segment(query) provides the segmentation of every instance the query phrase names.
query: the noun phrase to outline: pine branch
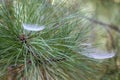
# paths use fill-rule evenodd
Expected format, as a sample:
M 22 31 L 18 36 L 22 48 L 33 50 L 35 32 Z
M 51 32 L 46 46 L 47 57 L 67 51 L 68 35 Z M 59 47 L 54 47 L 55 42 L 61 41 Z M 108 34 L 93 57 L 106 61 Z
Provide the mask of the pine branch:
M 80 42 L 82 42 L 84 37 L 84 41 L 85 40 L 85 36 L 87 33 L 86 28 L 79 29 L 81 28 L 77 26 L 82 22 L 76 19 L 70 19 L 70 16 L 73 14 L 69 15 L 66 11 L 67 7 L 66 9 L 63 4 L 60 4 L 56 6 L 48 5 L 48 0 L 42 1 L 44 0 L 17 0 L 10 9 L 5 6 L 2 7 L 2 13 L 4 13 L 0 15 L 2 17 L 3 21 L 0 26 L 0 36 L 0 55 L 2 55 L 0 58 L 0 62 L 3 66 L 0 69 L 1 71 L 4 66 L 5 70 L 9 65 L 19 64 L 11 69 L 9 66 L 9 71 L 7 72 L 11 73 L 11 78 L 13 78 L 12 74 L 18 73 L 13 77 L 16 78 L 19 74 L 23 74 L 26 78 L 30 78 L 26 76 L 31 75 L 30 80 L 39 78 L 38 77 L 43 78 L 41 77 L 42 75 L 41 74 L 45 75 L 46 71 L 53 79 L 62 80 L 72 79 L 75 80 L 81 79 L 84 80 L 91 76 L 89 76 L 83 75 L 86 74 L 91 74 L 90 72 L 92 71 L 90 67 L 82 59 L 81 61 L 81 56 L 78 52 L 84 48 L 80 47 L 79 46 Z M 28 23 L 33 24 L 32 26 L 32 27 L 36 26 L 34 24 L 45 25 L 45 29 L 43 31 L 39 32 L 29 31 L 23 28 L 23 23 L 30 24 Z M 45 69 L 43 70 L 42 68 L 42 74 L 40 69 L 41 65 Z M 11 16 L 15 17 L 14 19 L 8 18 Z M 5 26 L 7 26 L 8 30 L 5 29 Z M 53 25 L 55 24 L 61 24 L 59 25 Z M 91 61 L 88 62 L 92 62 L 92 59 Z M 30 26 L 29 24 L 28 27 Z M 25 73 L 20 73 L 23 72 Z

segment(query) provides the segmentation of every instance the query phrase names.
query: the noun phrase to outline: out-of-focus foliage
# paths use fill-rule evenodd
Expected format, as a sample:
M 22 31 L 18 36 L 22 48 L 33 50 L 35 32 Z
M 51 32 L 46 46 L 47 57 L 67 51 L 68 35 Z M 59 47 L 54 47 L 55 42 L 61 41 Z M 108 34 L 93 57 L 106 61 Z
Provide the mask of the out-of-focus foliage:
M 120 64 L 119 66 L 120 59 L 119 54 L 120 56 L 120 50 L 119 52 L 120 45 L 119 47 L 120 43 L 119 41 L 120 34 L 119 36 L 120 32 L 114 31 L 116 30 L 109 28 L 111 27 L 107 27 L 103 25 L 97 24 L 96 23 L 91 21 L 92 25 L 93 26 L 94 26 L 91 34 L 93 38 L 92 37 L 92 41 L 94 38 L 95 43 L 94 41 L 93 44 L 97 44 L 98 47 L 102 49 L 107 49 L 108 51 L 112 51 L 116 52 L 116 57 L 113 57 L 115 58 L 109 60 L 109 65 L 106 66 L 109 68 L 103 68 L 107 70 L 104 75 L 102 72 L 101 74 L 103 74 L 103 78 L 102 76 L 100 80 L 118 80 L 120 79 L 119 74 L 120 76 Z M 103 22 L 111 25 L 115 25 L 119 30 L 120 26 L 120 14 L 119 16 L 120 10 L 120 0 L 84 0 L 87 2 L 85 3 L 90 3 L 93 7 L 93 13 L 94 13 L 92 17 L 92 18 Z

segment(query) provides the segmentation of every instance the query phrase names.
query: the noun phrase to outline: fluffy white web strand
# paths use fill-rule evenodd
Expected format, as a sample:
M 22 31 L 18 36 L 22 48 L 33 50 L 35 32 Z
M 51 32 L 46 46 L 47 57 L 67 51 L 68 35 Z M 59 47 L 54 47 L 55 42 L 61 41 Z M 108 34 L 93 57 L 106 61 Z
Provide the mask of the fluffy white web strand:
M 23 23 L 23 27 L 25 30 L 32 31 L 40 31 L 44 29 L 46 27 L 42 26 L 38 26 L 37 24 L 29 24 Z
M 82 55 L 83 55 L 90 58 L 99 59 L 106 59 L 114 57 L 116 53 L 112 52 L 114 51 L 110 52 L 104 51 L 97 49 L 93 48 L 95 49 L 91 49 L 83 52 Z

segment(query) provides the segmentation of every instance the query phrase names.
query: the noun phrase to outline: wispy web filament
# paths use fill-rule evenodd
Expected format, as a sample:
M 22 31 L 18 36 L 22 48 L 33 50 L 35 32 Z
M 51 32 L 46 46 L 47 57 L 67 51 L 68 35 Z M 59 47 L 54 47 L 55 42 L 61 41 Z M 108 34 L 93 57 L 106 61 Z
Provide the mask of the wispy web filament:
M 27 24 L 23 23 L 23 27 L 25 30 L 32 31 L 40 31 L 44 29 L 46 27 L 42 26 L 38 26 L 37 24 Z
M 84 55 L 87 57 L 97 59 L 104 59 L 111 58 L 115 56 L 115 54 L 112 50 L 112 52 L 103 51 L 98 49 L 91 49 L 87 52 L 85 51 L 81 54 Z

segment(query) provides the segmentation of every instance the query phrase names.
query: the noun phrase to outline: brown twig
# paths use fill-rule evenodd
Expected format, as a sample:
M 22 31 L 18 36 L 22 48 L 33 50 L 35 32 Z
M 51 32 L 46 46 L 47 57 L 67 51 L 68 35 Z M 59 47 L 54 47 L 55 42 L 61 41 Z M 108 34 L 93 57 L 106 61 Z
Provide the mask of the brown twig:
M 96 20 L 88 17 L 82 17 L 88 20 L 93 23 L 98 24 L 103 26 L 108 27 L 118 32 L 119 33 L 120 33 L 120 29 L 119 26 L 114 25 L 112 24 L 108 24 L 101 21 Z
M 23 71 L 24 65 L 22 64 L 18 66 L 9 66 L 8 69 L 7 79 L 10 80 L 17 80 L 17 77 L 19 74 L 20 73 Z

